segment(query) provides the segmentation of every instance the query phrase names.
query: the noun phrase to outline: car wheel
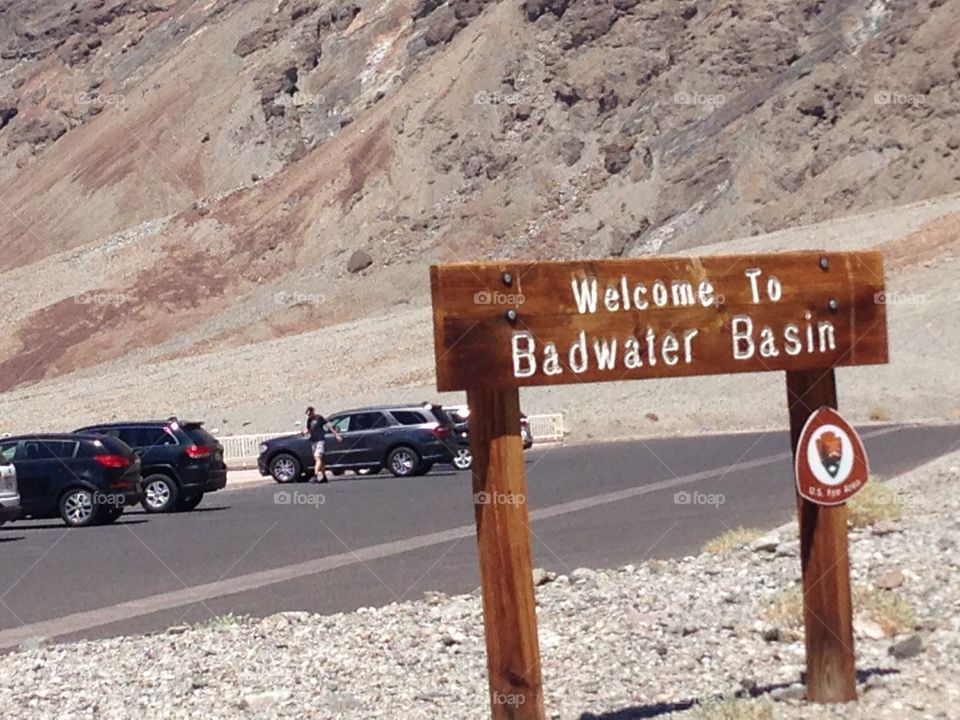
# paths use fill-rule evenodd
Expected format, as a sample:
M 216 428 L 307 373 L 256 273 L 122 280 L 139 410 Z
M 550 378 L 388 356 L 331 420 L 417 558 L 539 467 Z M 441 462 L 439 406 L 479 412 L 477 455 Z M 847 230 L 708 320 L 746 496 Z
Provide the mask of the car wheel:
M 98 512 L 95 506 L 93 493 L 89 490 L 82 488 L 73 488 L 64 493 L 60 500 L 59 507 L 60 516 L 67 525 L 73 527 L 83 527 L 92 525 L 97 521 Z
M 387 466 L 395 477 L 406 477 L 416 475 L 419 469 L 420 463 L 420 459 L 417 453 L 412 448 L 405 446 L 400 446 L 392 450 L 387 457 Z
M 149 513 L 163 513 L 171 511 L 177 501 L 179 493 L 177 485 L 170 477 L 158 474 L 146 477 L 143 481 L 143 497 L 141 501 L 142 507 Z
M 459 448 L 451 463 L 459 470 L 467 470 L 471 468 L 473 459 L 472 454 L 469 448 Z
M 294 456 L 287 453 L 281 453 L 273 458 L 270 462 L 270 473 L 276 482 L 281 483 L 288 483 L 297 481 L 300 477 L 302 472 L 299 460 Z
M 186 512 L 194 510 L 200 503 L 204 496 L 203 492 L 197 494 L 180 498 L 176 505 L 176 510 L 180 512 Z

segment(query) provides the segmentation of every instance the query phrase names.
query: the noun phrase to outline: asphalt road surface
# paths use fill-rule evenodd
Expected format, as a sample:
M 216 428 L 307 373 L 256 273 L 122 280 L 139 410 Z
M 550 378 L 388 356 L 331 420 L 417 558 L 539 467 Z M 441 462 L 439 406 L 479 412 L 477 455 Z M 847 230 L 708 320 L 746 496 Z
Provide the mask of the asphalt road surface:
M 479 584 L 469 474 L 437 469 L 428 476 L 401 480 L 388 475 L 343 478 L 327 485 L 255 483 L 211 495 L 193 513 L 157 515 L 129 511 L 113 526 L 69 530 L 57 520 L 16 522 L 0 527 L 0 650 L 8 650 L 33 637 L 68 639 L 148 632 L 228 613 L 262 616 L 286 609 L 328 613 L 419 598 L 424 591 L 470 592 Z M 775 432 L 535 448 L 527 453 L 528 494 L 535 565 L 566 574 L 576 567 L 613 567 L 654 557 L 676 557 L 697 553 L 706 541 L 737 525 L 772 527 L 794 518 L 795 502 L 787 434 Z M 873 472 L 883 478 L 899 474 L 960 446 L 960 426 L 879 426 L 862 429 Z

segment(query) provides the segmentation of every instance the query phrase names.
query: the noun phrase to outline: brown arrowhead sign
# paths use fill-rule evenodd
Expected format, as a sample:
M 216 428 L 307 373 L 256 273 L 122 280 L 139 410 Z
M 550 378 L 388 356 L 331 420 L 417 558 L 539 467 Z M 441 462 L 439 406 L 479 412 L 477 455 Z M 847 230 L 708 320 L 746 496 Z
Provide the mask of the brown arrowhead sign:
M 838 505 L 844 503 L 866 484 L 869 473 L 865 449 L 856 431 L 835 409 L 822 407 L 809 417 L 802 431 L 796 454 L 795 467 L 798 491 L 803 498 L 818 505 Z

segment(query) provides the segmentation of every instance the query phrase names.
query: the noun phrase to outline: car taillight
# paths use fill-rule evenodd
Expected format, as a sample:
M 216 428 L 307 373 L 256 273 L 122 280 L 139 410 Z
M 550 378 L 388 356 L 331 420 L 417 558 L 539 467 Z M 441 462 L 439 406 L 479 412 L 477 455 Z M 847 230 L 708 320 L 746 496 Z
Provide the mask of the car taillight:
M 442 426 L 438 426 L 432 429 L 432 433 L 438 438 L 443 438 L 449 436 L 449 429 Z
M 100 455 L 95 455 L 94 460 L 103 467 L 112 468 L 124 468 L 131 464 L 131 459 L 119 454 L 102 454 Z
M 214 450 L 212 447 L 204 445 L 193 445 L 186 447 L 185 452 L 190 458 L 195 459 L 206 457 L 212 454 Z

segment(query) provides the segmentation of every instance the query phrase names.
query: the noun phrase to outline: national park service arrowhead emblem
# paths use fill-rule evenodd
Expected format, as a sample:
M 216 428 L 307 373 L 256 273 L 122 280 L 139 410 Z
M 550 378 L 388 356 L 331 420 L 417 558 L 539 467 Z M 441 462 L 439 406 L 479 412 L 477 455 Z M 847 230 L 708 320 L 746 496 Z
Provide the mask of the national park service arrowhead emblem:
M 821 407 L 809 417 L 803 428 L 797 448 L 795 460 L 795 471 L 798 491 L 800 495 L 811 502 L 822 505 L 836 505 L 844 503 L 866 484 L 869 473 L 865 449 L 856 431 L 833 408 Z

